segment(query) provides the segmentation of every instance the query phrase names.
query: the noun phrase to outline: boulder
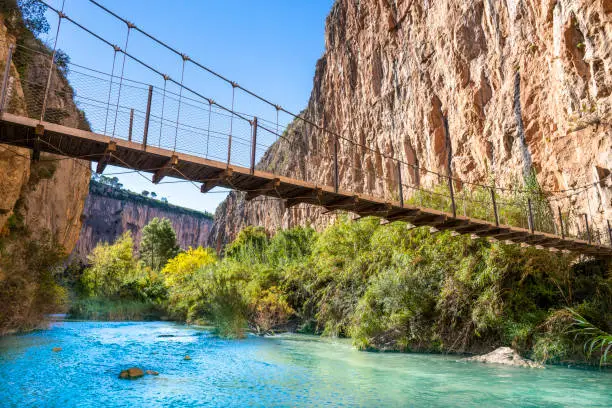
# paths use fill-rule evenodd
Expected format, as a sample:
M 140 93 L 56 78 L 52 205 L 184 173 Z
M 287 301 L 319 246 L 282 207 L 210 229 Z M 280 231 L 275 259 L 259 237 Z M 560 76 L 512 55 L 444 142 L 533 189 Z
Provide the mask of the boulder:
M 188 355 L 187 354 L 184 358 L 184 360 L 191 360 L 191 357 Z
M 57 352 L 62 351 L 62 348 L 60 347 L 53 347 L 52 350 L 52 352 Z
M 141 368 L 133 367 L 126 370 L 122 370 L 119 376 L 120 379 L 135 379 L 144 376 L 144 372 Z
M 148 375 L 152 375 L 156 376 L 160 374 L 156 371 L 152 370 L 146 370 L 146 374 Z
M 487 354 L 462 359 L 462 361 L 473 361 L 485 363 L 490 363 L 507 365 L 520 367 L 535 368 L 544 368 L 544 366 L 536 362 L 522 357 L 515 351 L 509 347 L 500 347 Z

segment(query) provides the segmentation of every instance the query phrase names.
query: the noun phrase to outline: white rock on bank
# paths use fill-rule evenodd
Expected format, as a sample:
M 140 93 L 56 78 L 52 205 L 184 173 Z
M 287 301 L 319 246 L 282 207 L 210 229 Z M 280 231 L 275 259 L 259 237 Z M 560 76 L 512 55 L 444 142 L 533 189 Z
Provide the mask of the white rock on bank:
M 487 363 L 491 363 L 530 368 L 544 368 L 544 366 L 540 364 L 522 357 L 519 354 L 509 347 L 500 347 L 487 354 L 462 359 L 462 361 L 473 361 Z

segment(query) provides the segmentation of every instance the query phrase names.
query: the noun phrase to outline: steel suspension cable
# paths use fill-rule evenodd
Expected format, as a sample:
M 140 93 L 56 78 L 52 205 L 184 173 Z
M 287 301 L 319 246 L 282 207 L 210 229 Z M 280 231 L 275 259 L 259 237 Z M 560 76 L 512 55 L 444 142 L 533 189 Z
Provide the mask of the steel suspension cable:
M 110 82 L 109 89 L 107 106 L 106 111 L 106 116 L 104 130 L 104 134 L 106 135 L 107 130 L 108 120 L 112 90 L 114 73 L 116 60 L 117 53 L 117 49 L 116 48 L 114 49 L 113 60 L 112 69 L 110 78 Z
M 319 125 L 303 116 L 295 114 L 241 86 L 218 73 L 194 60 L 190 59 L 192 63 L 219 78 L 231 84 L 235 87 L 256 98 L 286 113 L 295 119 L 299 119 L 306 123 L 323 132 L 330 134 L 389 160 L 393 160 L 403 164 L 415 168 L 414 164 L 408 163 L 385 154 L 364 144 L 355 141 Z M 133 24 L 133 28 L 140 32 L 147 37 L 176 54 L 180 56 L 183 54 Z M 64 17 L 80 28 L 112 47 L 111 43 L 80 24 L 64 15 Z M 137 58 L 122 50 L 120 51 L 124 54 L 145 67 L 158 74 L 164 76 L 164 74 Z M 217 103 L 213 103 L 218 107 L 232 115 L 251 123 L 250 119 L 246 118 L 244 114 L 237 113 Z M 89 1 L 113 16 L 127 24 L 128 21 L 114 13 L 94 0 Z M 469 182 L 455 178 L 451 179 L 455 181 L 474 186 L 486 188 L 491 187 L 483 184 Z M 496 187 L 497 190 L 524 193 L 529 193 L 529 190 Z M 577 187 L 561 190 L 542 190 L 546 193 L 552 194 L 576 190 L 580 188 Z M 444 178 L 450 177 L 441 173 L 423 168 L 421 170 L 438 176 Z M 51 6 L 43 0 L 36 0 L 57 13 L 59 11 Z M 206 99 L 199 93 L 188 87 L 182 86 L 187 90 L 197 96 Z M 263 129 L 279 137 L 283 136 L 263 126 L 258 125 Z M 178 82 L 168 77 L 170 81 L 180 86 Z
M 182 66 L 179 96 L 177 114 L 176 125 L 175 136 L 174 141 L 173 152 L 176 152 L 176 148 L 178 136 L 178 132 L 180 115 L 182 96 L 183 86 L 185 67 L 185 62 L 189 59 L 186 55 L 182 55 Z
M 164 114 L 165 104 L 166 94 L 167 78 L 164 74 L 164 82 L 163 93 L 161 111 L 160 126 L 160 130 L 158 142 L 158 147 L 162 148 L 161 147 L 161 141 L 163 129 Z
M 126 55 L 124 52 L 123 59 L 121 73 L 118 92 L 116 108 L 114 123 L 113 128 L 112 136 L 114 139 L 116 127 L 118 115 L 118 110 L 120 101 L 122 85 L 124 73 L 125 64 L 126 60 Z M 128 47 L 131 29 L 131 23 L 128 22 L 127 25 L 128 28 L 126 37 L 125 48 L 126 52 Z
M 229 166 L 231 162 L 232 137 L 233 125 L 233 114 L 230 118 L 230 127 L 228 144 L 227 165 Z M 232 96 L 231 109 L 233 113 L 235 98 L 235 90 L 236 86 L 232 82 Z
M 63 13 L 65 5 L 65 0 L 62 0 L 62 4 L 61 11 L 57 12 L 58 16 L 58 26 L 56 31 L 56 35 L 54 40 L 54 44 L 53 51 L 51 56 L 49 72 L 47 78 L 47 79 L 43 101 L 41 108 L 41 112 L 40 121 L 42 122 L 44 119 L 48 97 L 49 87 L 50 87 L 53 70 L 55 63 L 55 59 L 57 51 L 57 46 L 62 20 L 64 17 Z
M 209 100 L 208 122 L 207 129 L 207 138 L 206 149 L 206 153 L 205 157 L 208 158 L 209 149 L 210 133 L 211 120 L 212 106 L 212 100 Z

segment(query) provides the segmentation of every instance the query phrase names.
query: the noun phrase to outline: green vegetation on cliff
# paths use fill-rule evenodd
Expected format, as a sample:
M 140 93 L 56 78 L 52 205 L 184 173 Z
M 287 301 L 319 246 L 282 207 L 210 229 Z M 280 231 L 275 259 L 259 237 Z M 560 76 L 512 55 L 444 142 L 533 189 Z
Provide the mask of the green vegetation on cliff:
M 163 198 L 158 199 L 141 194 L 125 189 L 116 177 L 112 177 L 100 176 L 95 173 L 90 181 L 89 194 L 112 198 L 119 200 L 136 202 L 151 207 L 164 209 L 179 214 L 186 214 L 197 218 L 214 219 L 212 214 L 174 205 L 167 202 L 167 199 Z

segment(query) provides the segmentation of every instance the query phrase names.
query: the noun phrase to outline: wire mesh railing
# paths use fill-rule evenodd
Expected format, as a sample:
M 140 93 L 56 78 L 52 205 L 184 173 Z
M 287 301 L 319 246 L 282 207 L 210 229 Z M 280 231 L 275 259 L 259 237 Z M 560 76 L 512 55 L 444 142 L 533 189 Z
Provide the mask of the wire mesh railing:
M 285 111 L 276 105 L 276 119 L 269 120 L 237 111 L 234 106 L 236 87 L 255 97 L 259 97 L 232 83 L 232 107 L 228 108 L 188 87 L 182 79 L 179 83 L 115 46 L 113 59 L 120 53 L 138 63 L 141 68 L 159 76 L 160 82 L 153 84 L 134 80 L 122 74 L 87 67 L 56 57 L 62 55 L 42 47 L 38 51 L 18 44 L 10 53 L 15 69 L 5 62 L 6 71 L 3 80 L 0 110 L 32 118 L 94 132 L 114 138 L 214 160 L 230 166 L 267 170 L 275 174 L 350 193 L 372 196 L 385 201 L 434 209 L 462 217 L 539 232 L 580 239 L 596 244 L 612 246 L 612 233 L 604 217 L 595 217 L 576 205 L 578 194 L 591 194 L 597 183 L 586 183 L 584 188 L 572 188 L 569 195 L 562 191 L 549 192 L 521 187 L 504 187 L 464 181 L 445 174 L 384 154 L 376 147 L 342 137 L 300 117 L 293 126 L 279 126 L 278 114 Z M 108 41 L 82 28 L 109 45 Z

